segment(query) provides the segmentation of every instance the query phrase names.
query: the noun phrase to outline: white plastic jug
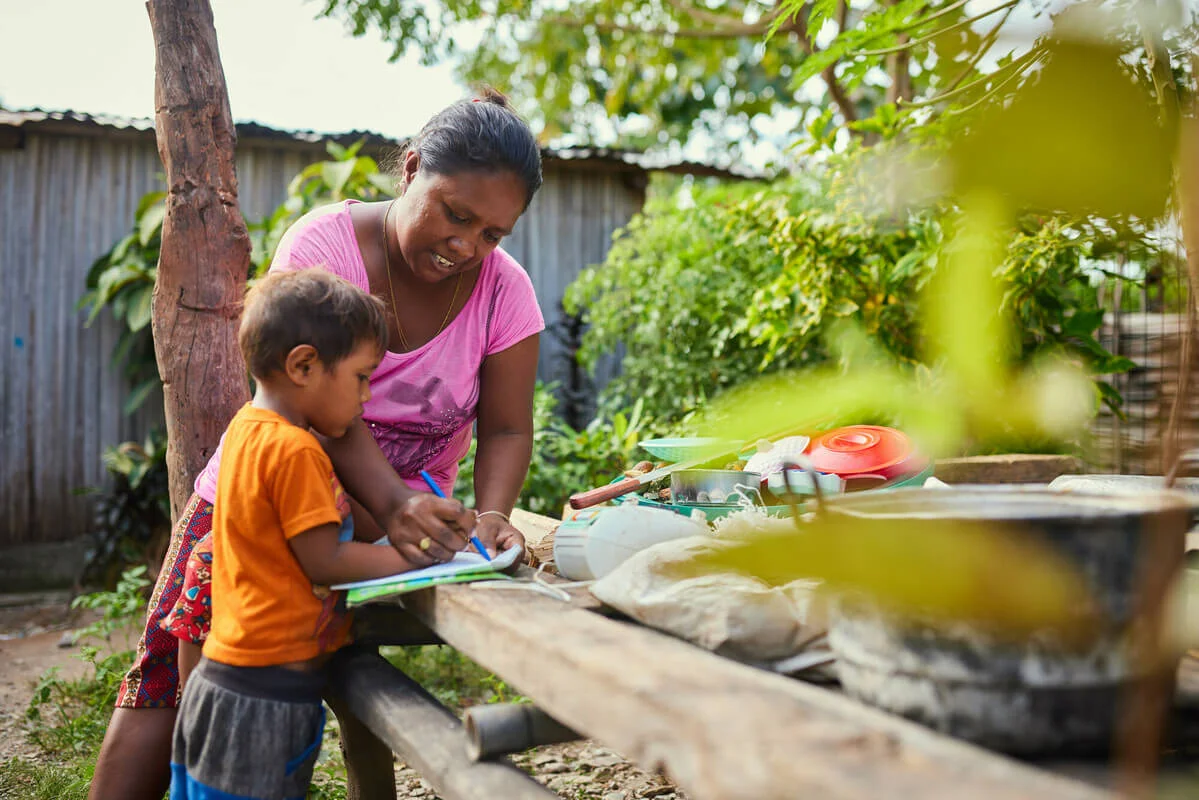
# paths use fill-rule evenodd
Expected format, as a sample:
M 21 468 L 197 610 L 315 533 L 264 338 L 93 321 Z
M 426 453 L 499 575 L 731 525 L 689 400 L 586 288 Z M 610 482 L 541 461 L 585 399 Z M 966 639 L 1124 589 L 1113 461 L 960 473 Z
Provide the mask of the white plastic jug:
M 560 575 L 572 580 L 591 580 L 595 577 L 591 572 L 587 561 L 585 549 L 591 526 L 604 508 L 588 508 L 576 512 L 557 526 L 554 534 L 553 555 L 555 564 Z
M 608 574 L 635 553 L 660 542 L 710 533 L 707 524 L 671 511 L 640 506 L 634 503 L 626 503 L 618 506 L 602 508 L 588 518 L 564 522 L 555 533 L 555 561 L 562 575 L 574 579 L 598 579 Z

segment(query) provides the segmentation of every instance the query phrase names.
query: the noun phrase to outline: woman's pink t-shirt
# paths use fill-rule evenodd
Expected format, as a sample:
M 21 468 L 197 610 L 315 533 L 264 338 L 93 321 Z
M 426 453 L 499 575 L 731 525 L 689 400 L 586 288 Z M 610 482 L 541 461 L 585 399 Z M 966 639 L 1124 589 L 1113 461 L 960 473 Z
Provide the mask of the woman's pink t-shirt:
M 499 247 L 484 260 L 473 292 L 461 311 L 440 334 L 418 349 L 405 353 L 387 352 L 371 378 L 372 399 L 365 404 L 363 418 L 390 464 L 413 489 L 427 490 L 418 473 L 426 469 L 447 494 L 452 490 L 460 460 L 469 449 L 479 396 L 481 366 L 485 357 L 502 351 L 545 328 L 531 281 L 522 267 Z M 293 270 L 319 266 L 369 292 L 369 282 L 348 209 L 354 201 L 347 201 L 312 211 L 285 233 L 270 270 Z M 220 446 L 195 482 L 195 491 L 209 503 L 215 500 Z

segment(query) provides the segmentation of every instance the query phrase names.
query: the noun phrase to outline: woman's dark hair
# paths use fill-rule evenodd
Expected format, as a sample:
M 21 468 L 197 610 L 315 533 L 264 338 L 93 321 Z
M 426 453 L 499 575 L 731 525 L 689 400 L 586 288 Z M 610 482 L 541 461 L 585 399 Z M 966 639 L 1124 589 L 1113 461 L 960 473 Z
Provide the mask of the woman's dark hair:
M 477 98 L 458 102 L 444 109 L 429 120 L 421 130 L 398 155 L 397 166 L 402 169 L 404 155 L 411 150 L 420 155 L 420 169 L 447 176 L 470 170 L 493 171 L 510 170 L 525 182 L 527 190 L 526 209 L 542 183 L 540 148 L 528 125 L 514 110 L 505 96 L 496 90 L 484 87 Z

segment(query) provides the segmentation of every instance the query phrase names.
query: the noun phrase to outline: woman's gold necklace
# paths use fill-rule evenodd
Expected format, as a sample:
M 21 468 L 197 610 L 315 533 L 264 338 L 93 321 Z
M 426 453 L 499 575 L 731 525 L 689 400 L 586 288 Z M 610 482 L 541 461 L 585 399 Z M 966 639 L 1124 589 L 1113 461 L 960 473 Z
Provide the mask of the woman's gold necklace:
M 394 199 L 388 206 L 384 216 L 382 242 L 385 258 L 385 266 L 393 315 L 402 348 L 406 352 L 410 350 L 401 324 L 396 304 L 390 266 L 390 260 L 387 234 L 391 209 L 394 204 Z M 449 320 L 457 298 L 463 274 L 459 273 L 456 278 L 453 296 L 441 324 L 431 339 L 437 337 L 445 328 Z

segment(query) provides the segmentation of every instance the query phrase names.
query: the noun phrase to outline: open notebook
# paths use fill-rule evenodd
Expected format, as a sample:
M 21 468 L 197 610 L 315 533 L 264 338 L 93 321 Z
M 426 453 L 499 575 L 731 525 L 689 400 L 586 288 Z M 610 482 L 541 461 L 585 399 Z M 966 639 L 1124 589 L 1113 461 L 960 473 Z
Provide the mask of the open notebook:
M 524 551 L 519 546 L 503 551 L 489 562 L 473 550 L 458 552 L 451 561 L 382 578 L 334 585 L 331 589 L 347 591 L 347 606 L 359 605 L 374 599 L 402 594 L 435 585 L 487 580 L 506 580 L 510 578 L 501 571 L 518 562 Z

